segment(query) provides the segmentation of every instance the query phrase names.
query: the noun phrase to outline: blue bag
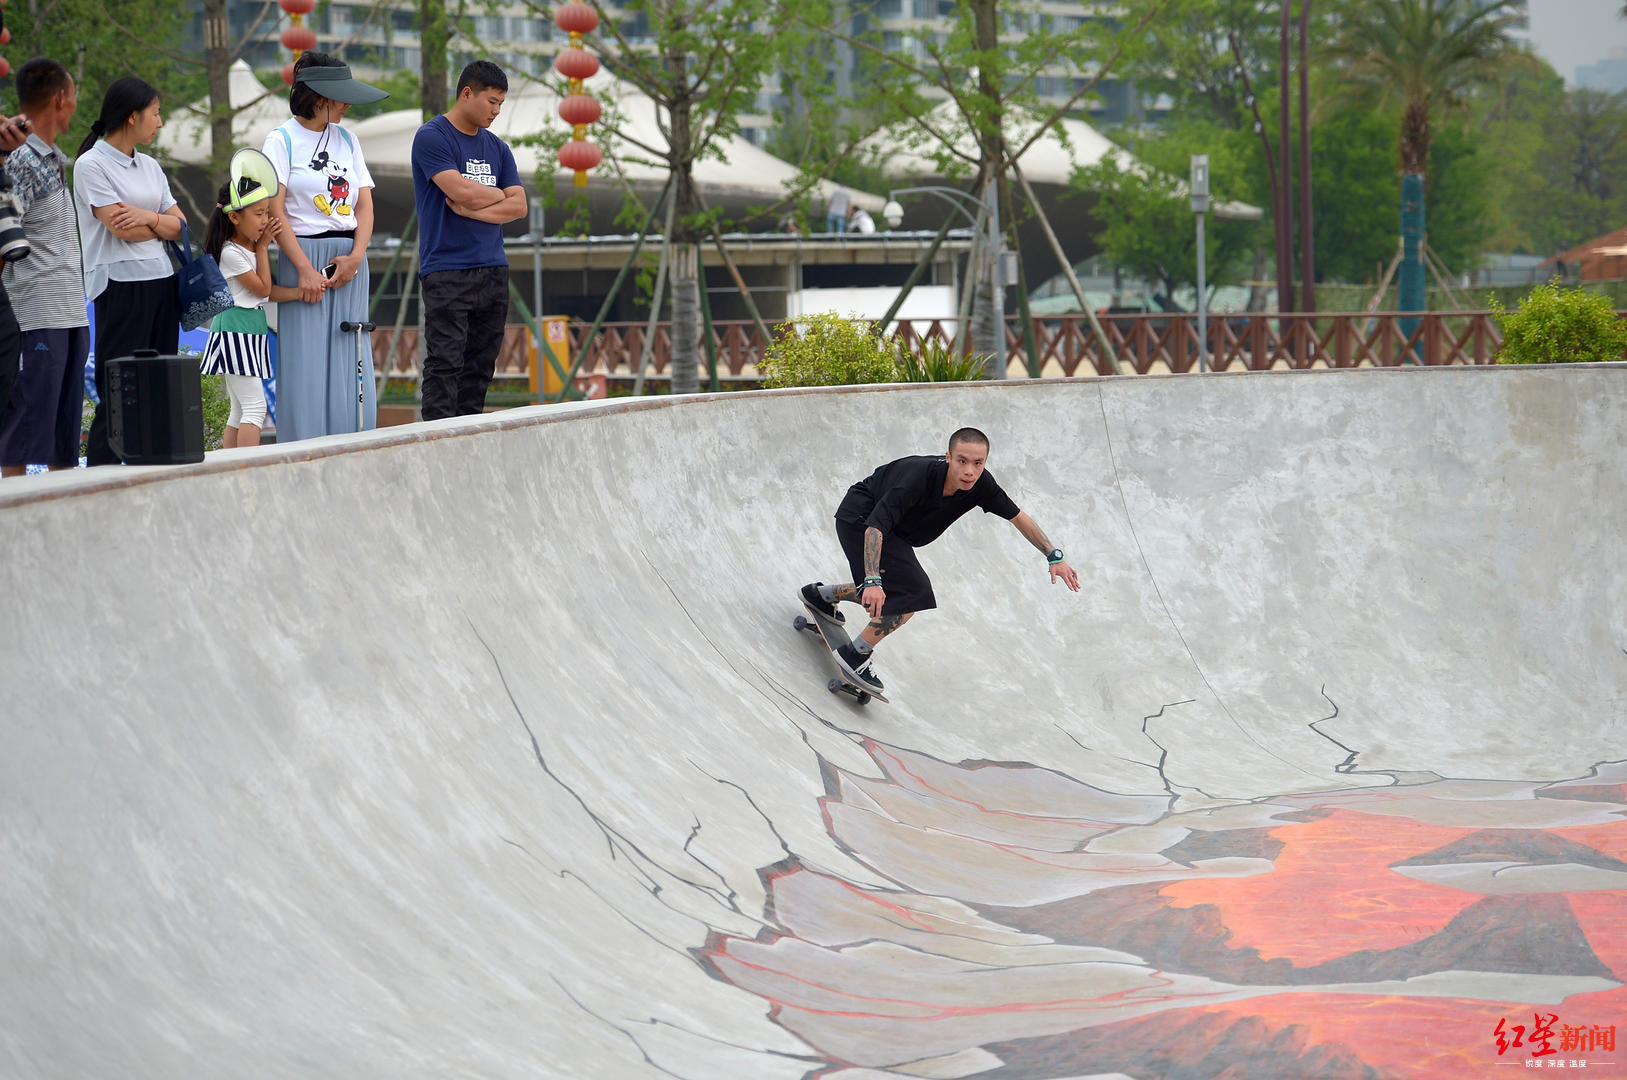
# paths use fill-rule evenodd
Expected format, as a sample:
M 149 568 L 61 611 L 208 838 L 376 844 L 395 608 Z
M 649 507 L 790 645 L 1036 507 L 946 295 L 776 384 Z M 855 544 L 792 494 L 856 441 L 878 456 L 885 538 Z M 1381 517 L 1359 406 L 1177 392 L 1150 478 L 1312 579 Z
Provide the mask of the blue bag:
M 176 263 L 181 327 L 185 330 L 193 330 L 208 326 L 214 317 L 233 307 L 235 301 L 216 259 L 201 251 L 196 258 L 192 257 L 189 227 L 183 221 L 183 232 L 179 242 L 167 241 L 166 246 Z

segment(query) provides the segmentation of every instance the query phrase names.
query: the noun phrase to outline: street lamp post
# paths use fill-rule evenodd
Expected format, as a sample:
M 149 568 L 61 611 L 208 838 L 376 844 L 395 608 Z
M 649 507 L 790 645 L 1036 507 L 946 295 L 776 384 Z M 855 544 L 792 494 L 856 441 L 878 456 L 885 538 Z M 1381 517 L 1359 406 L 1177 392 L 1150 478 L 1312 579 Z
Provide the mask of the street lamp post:
M 991 293 L 985 300 L 982 288 L 974 287 L 974 315 L 971 321 L 974 327 L 981 325 L 983 332 L 982 350 L 990 357 L 985 369 L 986 378 L 1003 377 L 1004 335 L 1004 260 L 998 214 L 996 186 L 992 177 L 985 183 L 984 196 L 978 199 L 959 189 L 940 186 L 921 186 L 890 190 L 882 214 L 889 227 L 895 228 L 902 222 L 903 210 L 896 197 L 900 195 L 921 193 L 934 195 L 943 199 L 968 218 L 975 234 L 981 232 L 985 221 L 988 227 L 983 242 L 985 267 L 977 277 L 986 282 Z
M 1197 314 L 1199 345 L 1198 356 L 1200 373 L 1207 371 L 1207 312 L 1205 234 L 1205 214 L 1210 208 L 1209 173 L 1208 154 L 1193 154 L 1190 159 L 1190 180 L 1189 184 L 1190 204 L 1196 218 L 1196 252 Z

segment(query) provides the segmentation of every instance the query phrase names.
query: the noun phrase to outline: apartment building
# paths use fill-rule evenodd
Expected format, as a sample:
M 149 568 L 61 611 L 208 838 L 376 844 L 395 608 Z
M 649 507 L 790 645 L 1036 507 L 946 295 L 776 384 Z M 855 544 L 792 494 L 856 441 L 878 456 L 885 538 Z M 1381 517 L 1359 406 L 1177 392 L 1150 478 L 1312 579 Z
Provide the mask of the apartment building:
M 360 78 L 377 79 L 396 72 L 420 70 L 420 44 L 413 0 L 334 0 L 307 18 L 322 51 L 341 52 Z M 455 73 L 466 61 L 479 57 L 494 59 L 513 75 L 544 76 L 567 37 L 523 5 L 472 6 L 469 35 L 452 42 L 449 69 Z M 849 23 L 852 34 L 879 33 L 884 48 L 922 55 L 922 35 L 939 35 L 952 11 L 954 0 L 879 0 L 855 5 Z M 289 57 L 277 38 L 287 17 L 263 0 L 228 0 L 229 41 L 251 37 L 243 57 L 259 72 L 277 71 Z M 1128 83 L 1109 79 L 1098 86 L 1081 111 L 1101 125 L 1159 115 L 1159 104 L 1143 102 Z M 1077 0 L 1040 0 L 1039 15 L 1059 30 L 1075 29 L 1087 19 L 1112 18 L 1110 5 L 1083 5 Z M 776 79 L 760 91 L 756 110 L 741 119 L 744 135 L 760 146 L 772 126 L 774 113 L 790 105 Z M 1060 104 L 1076 91 L 1085 76 L 1060 66 L 1037 79 L 1037 89 L 1044 99 Z M 833 51 L 833 75 L 839 96 L 851 82 L 854 60 L 851 48 L 839 42 Z M 623 35 L 636 46 L 651 42 L 646 17 L 641 13 L 624 13 L 617 19 Z M 196 48 L 203 47 L 202 11 L 195 15 L 191 34 Z M 614 0 L 604 6 L 613 14 L 622 10 Z
M 305 23 L 317 33 L 319 50 L 342 53 L 359 78 L 376 79 L 401 71 L 419 71 L 421 55 L 415 4 L 408 0 L 378 0 L 374 2 L 335 0 L 307 16 Z M 452 44 L 449 68 L 455 73 L 466 61 L 479 57 L 493 59 L 510 72 L 536 76 L 544 75 L 567 37 L 522 5 L 481 5 L 472 7 L 469 36 L 460 36 Z M 243 52 L 244 59 L 258 71 L 275 71 L 290 58 L 278 38 L 288 19 L 274 4 L 266 14 L 264 0 L 227 0 L 228 39 L 235 42 L 249 34 L 251 44 Z M 194 16 L 191 43 L 202 49 L 203 19 L 201 11 Z

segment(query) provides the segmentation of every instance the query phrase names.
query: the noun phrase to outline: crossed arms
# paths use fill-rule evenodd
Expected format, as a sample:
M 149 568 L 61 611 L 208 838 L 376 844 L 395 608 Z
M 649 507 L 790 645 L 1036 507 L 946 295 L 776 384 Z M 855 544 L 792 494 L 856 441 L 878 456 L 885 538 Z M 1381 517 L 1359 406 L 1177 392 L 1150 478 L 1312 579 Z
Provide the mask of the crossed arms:
M 162 212 L 133 208 L 121 202 L 92 207 L 94 216 L 117 238 L 130 242 L 139 242 L 154 239 L 179 240 L 186 220 L 177 205 L 173 204 Z
M 527 200 L 523 186 L 516 185 L 504 189 L 483 185 L 453 169 L 447 169 L 435 174 L 431 179 L 442 190 L 449 208 L 459 215 L 483 222 L 502 224 L 521 218 L 527 213 Z

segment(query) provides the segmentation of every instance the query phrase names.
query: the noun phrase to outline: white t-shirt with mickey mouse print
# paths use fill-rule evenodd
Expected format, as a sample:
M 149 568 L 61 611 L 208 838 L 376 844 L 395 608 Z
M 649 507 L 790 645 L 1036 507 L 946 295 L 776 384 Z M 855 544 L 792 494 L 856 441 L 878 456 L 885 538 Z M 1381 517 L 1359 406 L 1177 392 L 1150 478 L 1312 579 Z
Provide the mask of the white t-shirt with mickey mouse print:
M 293 117 L 269 134 L 262 148 L 286 189 L 286 216 L 296 236 L 313 236 L 332 231 L 355 231 L 355 202 L 360 189 L 374 187 L 358 138 L 337 124 L 329 124 L 324 131 L 311 132 Z

